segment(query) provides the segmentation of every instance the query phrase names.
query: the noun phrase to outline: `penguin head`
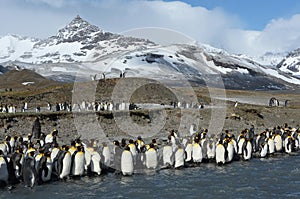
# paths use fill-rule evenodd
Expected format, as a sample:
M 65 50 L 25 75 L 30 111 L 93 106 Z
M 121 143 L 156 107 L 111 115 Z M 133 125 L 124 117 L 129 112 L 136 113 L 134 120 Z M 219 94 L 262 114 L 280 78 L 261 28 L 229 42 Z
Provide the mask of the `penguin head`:
M 133 139 L 130 139 L 129 142 L 129 144 L 134 144 L 134 143 Z
M 35 151 L 31 151 L 28 153 L 29 157 L 34 157 Z
M 53 136 L 57 136 L 58 134 L 57 128 L 56 130 L 55 128 L 52 132 L 52 134 Z
M 130 151 L 130 148 L 127 144 L 124 149 L 124 150 L 129 151 Z
M 10 141 L 11 137 L 12 136 L 6 135 L 5 139 L 6 141 Z
M 71 146 L 74 147 L 75 147 L 76 144 L 75 140 L 71 140 Z
M 116 140 L 113 142 L 115 146 L 120 146 L 120 145 L 119 141 Z
M 152 143 L 150 143 L 149 146 L 149 148 L 154 148 L 154 144 Z

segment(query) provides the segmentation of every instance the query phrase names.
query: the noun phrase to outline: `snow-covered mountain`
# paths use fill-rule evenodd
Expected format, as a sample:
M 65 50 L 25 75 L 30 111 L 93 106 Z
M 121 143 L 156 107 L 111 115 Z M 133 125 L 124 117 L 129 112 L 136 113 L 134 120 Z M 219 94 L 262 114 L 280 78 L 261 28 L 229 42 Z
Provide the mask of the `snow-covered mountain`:
M 268 52 L 260 56 L 251 58 L 253 59 L 259 63 L 263 65 L 271 67 L 275 67 L 287 56 L 288 52 Z
M 286 73 L 288 73 L 292 75 L 292 76 L 299 77 L 300 79 L 300 49 L 297 49 L 289 53 L 288 54 L 277 66 L 278 69 Z
M 129 37 L 125 37 L 121 35 L 109 33 L 104 31 L 82 19 L 80 16 L 77 16 L 66 26 L 58 31 L 57 35 L 43 40 L 16 36 L 14 35 L 10 35 L 0 38 L 0 63 L 11 61 L 15 61 L 34 64 L 51 63 L 67 63 L 84 62 L 95 61 L 99 56 L 103 56 L 117 51 L 138 49 L 154 45 L 154 43 L 147 40 Z
M 193 82 L 205 84 L 209 79 L 221 77 L 224 82 L 226 88 L 245 89 L 285 89 L 292 85 L 300 85 L 300 80 L 280 72 L 275 68 L 270 68 L 259 64 L 246 56 L 230 54 L 223 50 L 212 47 L 208 45 L 191 45 L 175 44 L 167 46 L 158 45 L 146 39 L 135 38 L 106 32 L 91 24 L 77 16 L 66 26 L 58 31 L 57 35 L 42 40 L 10 35 L 0 38 L 0 63 L 5 66 L 17 66 L 33 70 L 38 73 L 49 78 L 61 81 L 77 81 L 89 79 L 97 79 L 105 77 L 118 77 L 123 73 L 128 77 L 139 77 L 156 78 L 166 80 L 172 79 L 177 80 L 185 79 Z

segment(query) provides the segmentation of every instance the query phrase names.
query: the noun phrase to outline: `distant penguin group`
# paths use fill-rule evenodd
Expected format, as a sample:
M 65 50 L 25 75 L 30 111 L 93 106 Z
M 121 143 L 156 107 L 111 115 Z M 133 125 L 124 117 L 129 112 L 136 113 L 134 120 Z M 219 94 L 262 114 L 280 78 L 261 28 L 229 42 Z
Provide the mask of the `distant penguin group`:
M 55 129 L 47 135 L 34 130 L 34 137 L 31 133 L 25 136 L 11 136 L 7 135 L 0 145 L 0 186 L 14 185 L 22 182 L 27 187 L 32 187 L 56 180 L 66 180 L 70 178 L 80 178 L 84 176 L 98 176 L 110 172 L 121 175 L 128 176 L 149 171 L 158 171 L 161 169 L 179 169 L 187 167 L 201 166 L 201 164 L 210 162 L 220 166 L 239 160 L 248 161 L 252 158 L 265 158 L 274 156 L 283 153 L 291 155 L 295 155 L 300 148 L 300 129 L 290 127 L 287 123 L 264 131 L 256 134 L 253 126 L 249 129 L 244 129 L 239 135 L 235 135 L 227 130 L 216 135 L 209 133 L 207 129 L 197 129 L 194 124 L 188 131 L 184 133 L 173 130 L 166 134 L 167 139 L 153 139 L 147 143 L 139 136 L 135 139 L 129 139 L 115 140 L 111 143 L 104 143 L 100 144 L 99 140 L 94 139 L 88 140 L 81 140 L 79 136 L 70 141 L 69 145 L 63 143 L 59 143 L 57 137 L 59 132 Z

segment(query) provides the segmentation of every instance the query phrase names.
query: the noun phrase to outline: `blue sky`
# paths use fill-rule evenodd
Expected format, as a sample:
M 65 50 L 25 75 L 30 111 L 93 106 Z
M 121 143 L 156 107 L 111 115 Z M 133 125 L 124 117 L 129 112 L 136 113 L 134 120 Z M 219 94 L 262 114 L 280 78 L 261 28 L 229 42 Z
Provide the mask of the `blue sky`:
M 300 1 L 296 0 L 184 0 L 184 2 L 188 3 L 194 6 L 203 6 L 209 9 L 213 9 L 217 7 L 221 8 L 225 11 L 233 15 L 237 15 L 244 24 L 245 28 L 256 30 L 261 30 L 273 19 L 282 18 L 286 18 L 290 17 L 295 14 L 300 13 Z
M 152 27 L 165 28 L 176 31 L 191 38 L 196 41 L 224 49 L 231 53 L 241 53 L 253 56 L 259 56 L 267 52 L 281 52 L 293 50 L 300 47 L 300 1 L 296 0 L 184 0 L 180 1 L 160 0 L 0 0 L 0 36 L 11 34 L 16 34 L 24 36 L 31 36 L 39 38 L 45 38 L 57 34 L 58 30 L 66 25 L 78 14 L 91 23 L 107 31 L 118 33 L 138 28 Z

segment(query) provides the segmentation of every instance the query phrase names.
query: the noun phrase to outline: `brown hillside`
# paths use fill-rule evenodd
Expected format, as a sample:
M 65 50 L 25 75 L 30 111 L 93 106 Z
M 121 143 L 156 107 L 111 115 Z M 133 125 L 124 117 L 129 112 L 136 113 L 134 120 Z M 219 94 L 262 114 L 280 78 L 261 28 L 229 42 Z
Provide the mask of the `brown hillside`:
M 57 85 L 58 85 L 62 84 L 48 79 L 47 79 L 33 71 L 25 69 L 21 70 L 12 70 L 0 76 L 0 89 L 8 89 L 17 90 L 21 89 L 28 90 L 36 88 L 40 88 Z M 25 85 L 21 84 L 25 82 L 34 82 L 33 84 Z

